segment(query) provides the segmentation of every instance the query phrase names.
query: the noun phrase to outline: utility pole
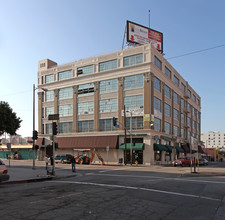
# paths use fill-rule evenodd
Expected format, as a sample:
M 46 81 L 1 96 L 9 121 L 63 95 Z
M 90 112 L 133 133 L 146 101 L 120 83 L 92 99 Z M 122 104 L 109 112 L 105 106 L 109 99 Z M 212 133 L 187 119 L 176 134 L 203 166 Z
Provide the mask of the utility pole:
M 124 106 L 124 126 L 125 138 L 124 142 L 125 146 L 125 155 L 124 160 L 125 166 L 127 163 L 127 159 L 126 161 L 127 154 L 127 150 L 126 137 L 126 117 L 125 104 Z

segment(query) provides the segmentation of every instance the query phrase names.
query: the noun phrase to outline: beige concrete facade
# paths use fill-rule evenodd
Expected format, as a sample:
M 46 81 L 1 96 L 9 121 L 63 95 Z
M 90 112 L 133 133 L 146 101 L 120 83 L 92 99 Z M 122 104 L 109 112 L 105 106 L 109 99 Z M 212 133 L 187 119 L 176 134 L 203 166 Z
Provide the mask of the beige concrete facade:
M 38 112 L 39 138 L 51 139 L 51 135 L 47 131 L 47 126 L 49 123 L 46 112 L 48 108 L 54 107 L 54 114 L 59 114 L 59 106 L 66 105 L 72 105 L 73 110 L 72 115 L 60 117 L 58 124 L 66 122 L 72 122 L 72 130 L 68 133 L 59 133 L 56 137 L 69 137 L 102 136 L 113 135 L 118 136 L 118 145 L 116 149 L 111 149 L 107 152 L 104 148 L 98 150 L 102 157 L 110 163 L 117 164 L 119 158 L 124 158 L 124 151 L 119 149 L 119 146 L 124 143 L 124 118 L 122 114 L 125 97 L 143 95 L 143 113 L 150 116 L 150 120 L 160 119 L 160 131 L 156 131 L 155 124 L 151 127 L 149 121 L 143 119 L 143 129 L 132 130 L 132 138 L 144 142 L 143 156 L 142 160 L 144 165 L 150 165 L 156 163 L 155 153 L 153 143 L 166 144 L 173 146 L 183 143 L 190 143 L 190 136 L 194 137 L 200 142 L 201 106 L 201 98 L 189 84 L 151 44 L 144 45 L 120 51 L 100 56 L 85 59 L 62 65 L 57 65 L 57 63 L 48 59 L 39 61 L 38 72 L 38 87 L 40 96 L 38 104 L 39 105 Z M 143 88 L 124 89 L 124 84 L 125 78 L 130 76 L 143 74 Z M 118 120 L 119 126 L 118 130 L 104 131 L 100 131 L 100 120 L 105 119 L 112 119 L 115 116 Z M 100 101 L 107 99 L 118 99 L 118 111 L 100 112 Z M 100 93 L 100 81 L 118 79 L 118 90 L 107 93 Z M 94 113 L 78 114 L 78 104 L 84 102 L 94 102 Z M 90 95 L 82 96 L 78 97 L 78 86 L 91 83 L 94 85 L 94 92 Z M 78 121 L 93 121 L 93 132 L 79 132 Z M 125 66 L 124 61 L 125 57 L 132 56 L 138 54 L 142 54 L 142 62 L 137 64 Z M 101 71 L 99 67 L 100 63 L 109 61 L 117 59 L 117 68 Z M 69 88 L 73 87 L 73 93 L 71 97 L 63 99 L 59 99 L 59 90 L 63 88 Z M 79 75 L 79 68 L 89 66 L 93 64 L 93 74 Z M 75 156 L 78 150 L 71 148 L 65 149 L 59 148 L 56 153 L 70 153 Z M 59 73 L 68 70 L 72 71 L 72 76 L 63 80 L 59 80 Z M 161 111 L 154 109 L 154 97 L 159 98 L 161 105 Z M 170 88 L 171 98 L 167 98 L 164 94 L 164 84 Z M 166 159 L 166 152 L 162 151 L 159 163 L 169 163 Z M 48 101 L 46 97 L 48 91 L 54 91 L 54 100 Z M 171 116 L 165 114 L 164 102 L 171 107 Z M 155 76 L 160 82 L 161 88 L 159 92 L 154 86 L 154 82 Z M 170 123 L 170 131 L 166 134 L 164 122 Z M 161 63 L 161 69 L 155 65 L 155 56 Z M 179 117 L 177 121 L 174 118 L 174 109 L 178 110 Z M 165 73 L 165 67 L 171 71 L 171 79 Z M 174 93 L 178 94 L 178 104 L 173 101 Z M 178 127 L 178 133 L 174 136 L 174 126 Z M 179 81 L 178 86 L 174 81 L 175 76 Z M 51 82 L 47 81 L 48 76 L 52 76 Z M 170 162 L 174 156 L 175 152 L 172 152 Z M 183 99 L 184 107 L 180 106 Z M 184 120 L 181 119 L 181 114 L 183 114 Z M 128 139 L 131 138 L 128 131 Z M 182 83 L 185 89 L 181 88 Z M 190 107 L 188 110 L 188 103 Z

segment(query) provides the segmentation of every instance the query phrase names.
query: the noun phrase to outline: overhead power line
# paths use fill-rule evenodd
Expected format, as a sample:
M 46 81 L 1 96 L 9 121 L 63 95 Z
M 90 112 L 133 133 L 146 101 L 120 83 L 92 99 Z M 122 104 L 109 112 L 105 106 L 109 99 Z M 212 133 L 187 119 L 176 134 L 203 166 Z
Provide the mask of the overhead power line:
M 195 51 L 188 53 L 176 56 L 167 58 L 167 60 L 170 59 L 178 58 L 181 57 L 194 54 L 197 53 L 198 53 L 210 50 L 215 49 L 220 47 L 224 47 L 225 45 L 224 43 L 223 45 L 219 45 L 214 47 L 204 49 L 196 51 Z

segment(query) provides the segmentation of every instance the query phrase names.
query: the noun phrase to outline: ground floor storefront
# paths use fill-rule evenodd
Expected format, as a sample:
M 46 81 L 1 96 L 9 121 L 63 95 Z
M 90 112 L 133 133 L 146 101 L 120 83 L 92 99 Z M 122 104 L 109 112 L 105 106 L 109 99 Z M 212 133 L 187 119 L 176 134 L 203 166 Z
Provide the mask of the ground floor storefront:
M 127 135 L 125 140 L 124 134 L 106 135 L 96 135 L 65 136 L 57 136 L 56 140 L 55 140 L 57 148 L 56 149 L 55 154 L 70 154 L 75 157 L 80 156 L 85 156 L 90 158 L 92 164 L 141 164 L 145 165 L 164 164 L 172 164 L 172 161 L 180 157 L 188 154 L 187 150 L 177 143 L 170 137 L 160 136 L 159 137 L 154 134 L 150 132 L 144 133 L 138 133 L 131 135 L 133 136 Z M 52 145 L 50 139 L 44 141 L 42 137 L 36 142 L 39 146 L 38 155 L 38 160 L 43 160 L 45 155 L 51 156 L 53 152 L 52 149 Z

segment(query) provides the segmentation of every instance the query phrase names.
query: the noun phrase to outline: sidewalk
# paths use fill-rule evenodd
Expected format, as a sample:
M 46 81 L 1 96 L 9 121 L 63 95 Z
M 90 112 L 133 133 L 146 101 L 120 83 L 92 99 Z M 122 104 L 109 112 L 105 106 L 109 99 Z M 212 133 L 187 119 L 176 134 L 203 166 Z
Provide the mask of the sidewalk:
M 33 160 L 10 160 L 2 159 L 6 165 L 8 170 L 10 177 L 9 181 L 1 182 L 0 184 L 20 183 L 27 182 L 43 181 L 46 180 L 62 178 L 77 176 L 77 173 L 72 173 L 71 169 L 71 165 L 64 165 L 64 166 L 57 164 L 55 170 L 55 176 L 47 175 L 47 171 L 45 167 L 45 161 L 35 161 L 35 169 L 33 169 Z M 118 165 L 118 167 L 131 169 L 137 171 L 145 171 L 166 173 L 175 174 L 181 177 L 195 177 L 218 176 L 225 176 L 225 167 L 215 167 L 203 166 L 198 169 L 196 167 L 196 173 L 193 172 L 195 168 L 192 168 L 192 173 L 190 167 L 181 167 L 163 166 L 155 165 L 149 166 L 139 165 L 137 168 L 134 164 L 133 166 L 127 165 Z M 77 165 L 78 171 L 79 168 L 86 169 L 92 168 L 97 169 L 101 167 L 101 169 L 113 168 L 109 165 L 99 166 L 101 165 Z
M 10 160 L 10 164 L 9 165 L 9 160 L 3 159 L 2 159 L 6 166 L 7 166 L 8 174 L 10 175 L 10 179 L 8 181 L 2 182 L 0 184 L 6 184 L 19 183 L 41 181 L 59 178 L 76 176 L 77 174 L 76 173 L 72 173 L 71 168 L 71 166 L 68 167 L 68 169 L 64 169 L 56 167 L 55 170 L 56 175 L 55 176 L 47 175 L 47 172 L 44 161 L 35 161 L 35 169 L 33 169 L 33 161 L 27 160 Z

